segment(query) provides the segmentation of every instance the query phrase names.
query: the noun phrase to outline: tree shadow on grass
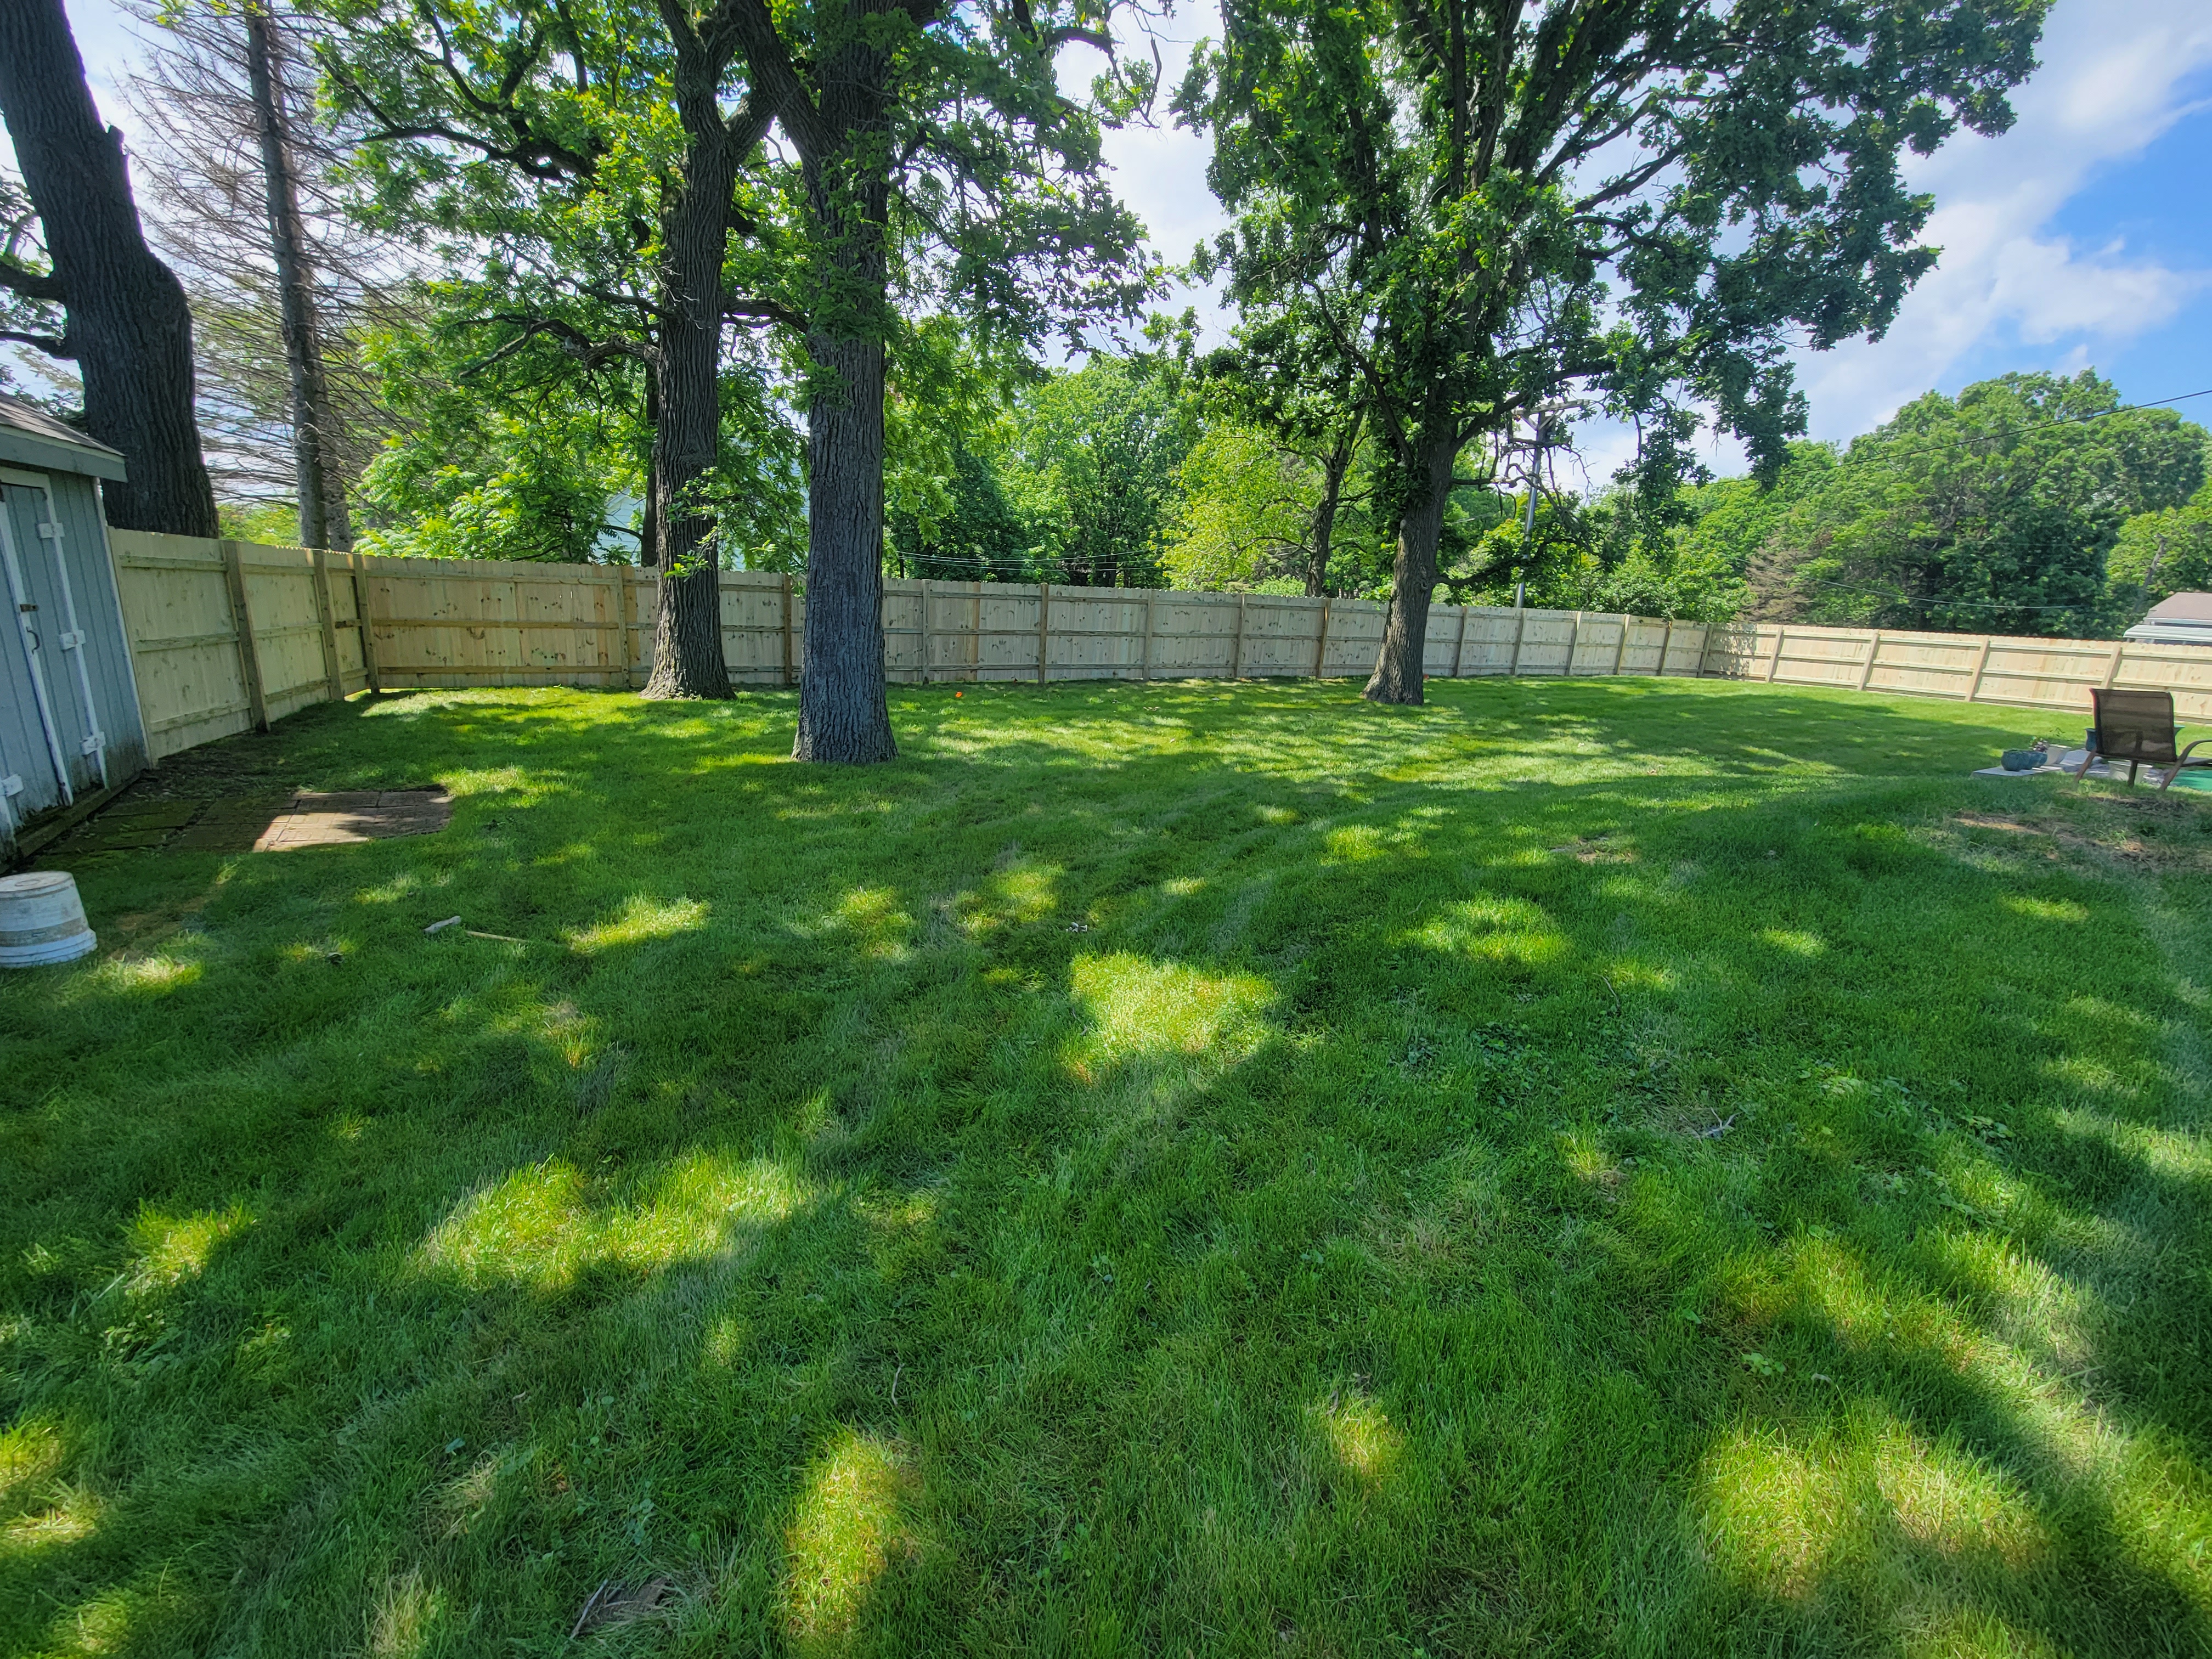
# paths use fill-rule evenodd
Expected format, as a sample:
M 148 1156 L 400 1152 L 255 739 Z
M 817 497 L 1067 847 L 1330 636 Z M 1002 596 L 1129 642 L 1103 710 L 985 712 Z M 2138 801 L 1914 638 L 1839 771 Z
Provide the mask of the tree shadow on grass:
M 1855 776 L 1820 722 L 1873 717 L 1808 697 L 1775 760 L 1667 731 L 1719 718 L 1698 692 L 1609 737 L 1624 702 L 1547 685 L 1539 731 L 1594 730 L 1528 783 L 1522 750 L 1439 761 L 1459 710 L 1374 711 L 1268 688 L 1260 720 L 1218 690 L 1042 695 L 1058 735 L 1024 736 L 940 705 L 898 767 L 842 775 L 773 765 L 781 708 L 659 712 L 588 698 L 380 705 L 316 734 L 325 787 L 436 775 L 459 803 L 447 836 L 269 860 L 167 860 L 88 872 L 92 898 L 212 891 L 199 925 L 0 1004 L 43 1081 L 9 1097 L 5 1372 L 9 1422 L 32 1425 L 0 1602 L 35 1610 L 6 1639 L 31 1649 L 95 1630 L 143 1650 L 553 1649 L 599 1583 L 676 1582 L 670 1613 L 593 1634 L 603 1650 L 1115 1646 L 1252 1651 L 1993 1644 L 1999 1632 L 2094 1652 L 2203 1645 L 2203 1584 L 2159 1544 L 2201 1524 L 2203 1291 L 2186 1267 L 2203 1234 L 2199 1093 L 2154 1057 L 2192 1008 L 2135 874 L 1966 843 L 1946 815 L 1981 787 L 1897 773 L 1897 743 Z M 2080 1007 L 2081 973 L 2069 905 L 2098 918 L 2098 1008 Z M 529 945 L 418 932 L 454 907 Z M 1133 702 L 1151 735 L 1111 741 Z

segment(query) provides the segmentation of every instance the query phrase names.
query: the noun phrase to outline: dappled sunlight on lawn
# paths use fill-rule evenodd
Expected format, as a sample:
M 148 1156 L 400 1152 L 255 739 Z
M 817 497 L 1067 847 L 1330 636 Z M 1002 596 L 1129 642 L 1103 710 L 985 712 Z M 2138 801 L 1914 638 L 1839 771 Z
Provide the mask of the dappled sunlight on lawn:
M 543 1291 L 559 1289 L 602 1265 L 654 1271 L 714 1254 L 739 1231 L 781 1221 L 802 1201 L 805 1184 L 793 1169 L 764 1159 L 743 1160 L 696 1153 L 668 1165 L 647 1184 L 623 1183 L 611 1193 L 558 1160 L 514 1172 L 465 1200 L 431 1231 L 412 1257 L 414 1272 L 476 1286 L 513 1282 Z
M 2212 1318 L 2199 863 L 2212 813 L 2098 788 L 2026 796 L 1966 774 L 2014 737 L 2006 712 L 1704 682 L 1449 684 L 1420 709 L 1376 708 L 1351 684 L 893 688 L 900 760 L 868 769 L 793 765 L 791 690 L 707 706 L 550 690 L 428 693 L 321 708 L 174 763 L 246 769 L 246 787 L 449 788 L 452 827 L 313 861 L 174 851 L 81 870 L 102 955 L 0 988 L 0 1652 L 804 1652 L 2181 1654 L 2212 1644 Z M 569 1632 L 599 1590 L 635 1615 Z
M 1531 966 L 1558 962 L 1570 954 L 1570 943 L 1540 905 L 1526 900 L 1486 896 L 1449 904 L 1407 940 L 1437 951 L 1490 962 Z
M 850 1631 L 869 1592 L 895 1559 L 917 1547 L 903 1516 L 906 1500 L 917 1484 L 912 1453 L 898 1443 L 842 1428 L 807 1473 L 786 1539 L 785 1599 L 787 1627 L 802 1651 L 822 1650 Z
M 687 898 L 658 899 L 638 894 L 625 901 L 617 916 L 590 927 L 571 930 L 567 937 L 572 950 L 589 954 L 619 945 L 634 945 L 696 930 L 706 924 L 709 908 L 705 903 Z
M 1929 1633 L 1927 1624 L 1994 1588 L 1984 1580 L 2036 1565 L 2051 1553 L 2053 1541 L 2028 1493 L 1999 1468 L 1953 1441 L 1932 1443 L 1876 1403 L 1849 1406 L 1805 1430 L 1741 1427 L 1723 1437 L 1705 1459 L 1699 1474 L 1700 1510 L 1716 1559 L 1769 1593 L 1797 1601 L 1854 1593 L 1870 1597 L 1892 1638 L 1917 1639 Z
M 1260 1018 L 1273 999 L 1267 981 L 1249 974 L 1211 975 L 1180 963 L 1152 962 L 1123 951 L 1104 956 L 1079 956 L 1069 966 L 1069 985 L 1087 1024 L 1084 1036 L 1074 1044 L 1073 1064 L 1086 1080 L 1104 1067 L 1176 1054 L 1229 1064 L 1249 1053 L 1264 1031 Z
M 234 1203 L 219 1211 L 204 1211 L 186 1216 L 173 1216 L 150 1207 L 142 1211 L 131 1224 L 128 1234 L 137 1256 L 123 1286 L 138 1296 L 172 1287 L 203 1273 L 216 1245 L 253 1223 L 253 1214 L 243 1203 Z
M 1313 1411 L 1337 1462 L 1364 1488 L 1377 1490 L 1395 1474 L 1405 1452 L 1405 1437 L 1377 1401 L 1356 1389 L 1339 1389 Z

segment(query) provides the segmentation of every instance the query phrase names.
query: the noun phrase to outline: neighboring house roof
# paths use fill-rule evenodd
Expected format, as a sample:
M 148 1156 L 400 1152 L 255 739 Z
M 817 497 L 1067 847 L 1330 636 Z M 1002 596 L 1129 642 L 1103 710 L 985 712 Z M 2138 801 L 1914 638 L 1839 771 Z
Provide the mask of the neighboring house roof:
M 2212 624 L 2212 592 L 2177 592 L 2162 600 L 2150 610 L 2144 620 L 2150 623 L 2192 623 Z
M 2183 592 L 2172 595 L 2152 608 L 2143 620 L 2125 630 L 2124 638 L 2140 642 L 2212 646 L 2212 592 Z
M 38 407 L 19 398 L 0 394 L 0 462 L 118 480 L 126 477 L 125 459 L 119 453 L 86 436 Z

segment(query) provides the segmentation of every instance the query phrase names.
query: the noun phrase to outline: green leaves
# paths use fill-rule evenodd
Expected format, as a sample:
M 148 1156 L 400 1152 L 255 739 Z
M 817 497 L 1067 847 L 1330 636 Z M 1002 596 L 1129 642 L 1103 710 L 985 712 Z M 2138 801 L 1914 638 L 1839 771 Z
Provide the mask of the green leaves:
M 2180 510 L 2205 478 L 2208 435 L 2170 410 L 2122 410 L 2112 385 L 2086 371 L 2076 377 L 2018 374 L 1968 386 L 1955 400 L 1931 392 L 1853 444 L 1841 459 L 1814 468 L 1818 481 L 1768 533 L 1753 585 L 1774 601 L 1817 620 L 2039 635 L 2094 634 L 2111 605 L 2137 597 L 2106 578 L 2106 559 L 2127 525 Z
M 1790 379 L 1789 348 L 1880 333 L 1936 252 L 1916 243 L 1933 203 L 1902 185 L 1899 154 L 1929 150 L 1961 125 L 1987 133 L 2010 122 L 2004 93 L 2026 75 L 2047 0 L 1843 0 L 1506 5 L 1469 0 L 1324 4 L 1308 0 L 1228 0 L 1222 46 L 1197 53 L 1176 103 L 1187 123 L 1212 126 L 1218 145 L 1211 179 L 1238 223 L 1206 256 L 1248 312 L 1328 306 L 1373 400 L 1378 435 L 1407 472 L 1417 448 L 1503 434 L 1516 414 L 1575 394 L 1644 426 L 1638 487 L 1659 495 L 1695 471 L 1686 444 L 1699 410 L 1743 439 L 1770 479 L 1806 414 Z M 1347 322 L 1371 317 L 1371 339 Z

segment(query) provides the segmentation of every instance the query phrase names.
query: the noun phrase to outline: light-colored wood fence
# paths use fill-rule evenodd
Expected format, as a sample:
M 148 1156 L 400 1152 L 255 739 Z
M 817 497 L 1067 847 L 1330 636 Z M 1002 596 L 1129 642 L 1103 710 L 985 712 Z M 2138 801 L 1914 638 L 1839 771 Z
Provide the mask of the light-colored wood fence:
M 270 722 L 302 706 L 362 690 L 514 684 L 640 687 L 650 673 L 658 574 L 629 567 L 382 558 L 116 531 L 111 536 L 153 758 Z M 2092 685 L 2171 689 L 2184 720 L 2212 720 L 2212 651 L 2136 644 L 1751 624 L 1723 628 L 1609 613 L 1433 606 L 1425 646 L 1432 677 L 1709 675 L 1871 692 L 1899 692 L 2087 714 Z M 888 580 L 883 610 L 888 676 L 894 683 L 1363 676 L 1373 667 L 1386 614 L 1382 605 L 1358 600 L 964 581 Z M 725 660 L 738 684 L 794 684 L 804 670 L 804 584 L 773 573 L 737 572 L 720 576 Z
M 2094 641 L 1746 623 L 1715 629 L 1704 670 L 1708 674 L 1790 684 L 1837 687 L 1858 691 L 1906 694 L 2069 713 L 2089 719 L 2092 688 L 2162 690 L 2172 693 L 2178 718 L 2184 722 L 2212 722 L 2212 649 L 2123 641 Z

